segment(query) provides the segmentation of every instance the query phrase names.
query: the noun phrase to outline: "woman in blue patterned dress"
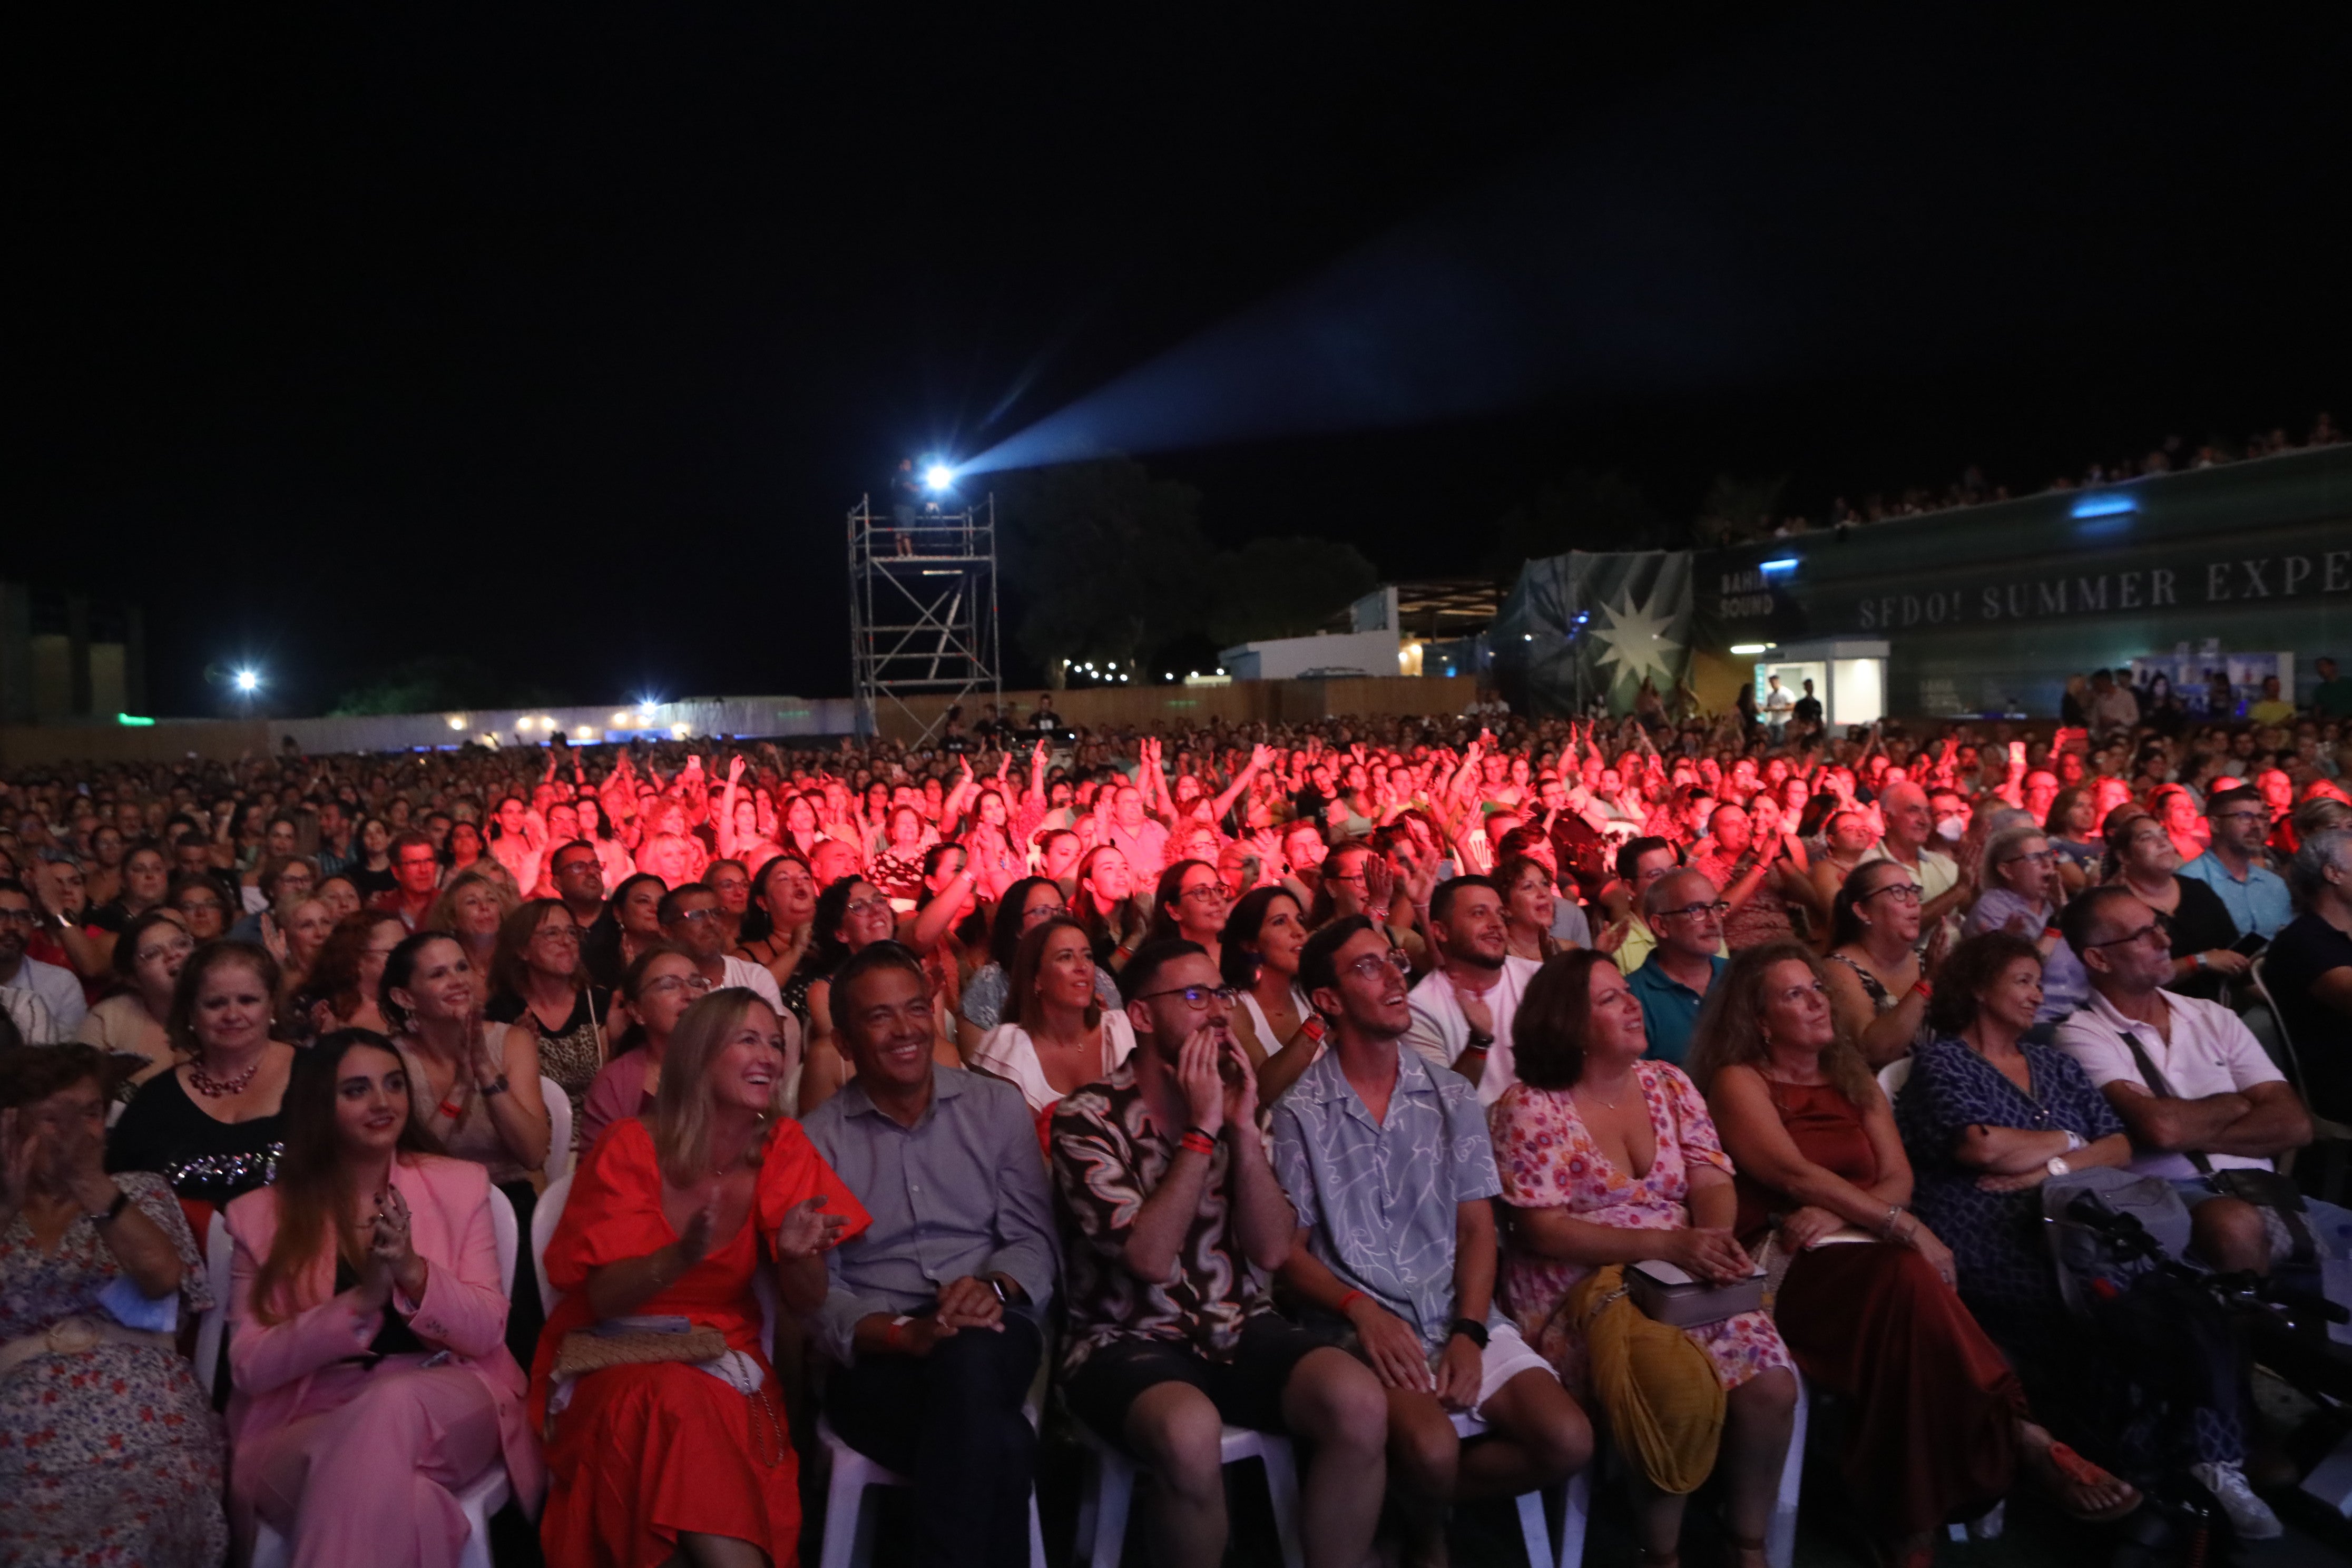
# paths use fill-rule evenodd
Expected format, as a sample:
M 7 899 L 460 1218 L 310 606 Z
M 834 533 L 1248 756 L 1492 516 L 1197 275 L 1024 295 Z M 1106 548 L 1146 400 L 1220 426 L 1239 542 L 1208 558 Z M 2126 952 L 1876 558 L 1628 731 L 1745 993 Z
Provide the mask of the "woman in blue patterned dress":
M 2127 1133 L 2116 1112 L 2071 1057 L 2056 1047 L 2022 1043 L 2042 1002 L 2042 956 L 2033 942 L 2002 930 L 1969 938 L 1957 946 L 1937 976 L 1927 1022 L 1937 1037 L 1916 1052 L 1911 1075 L 1895 1100 L 1895 1120 L 1915 1170 L 1914 1209 L 1954 1253 L 1960 1296 L 1985 1330 L 2015 1363 L 2036 1408 L 2077 1410 L 2076 1426 L 2096 1422 L 2101 1447 L 2135 1439 L 2093 1414 L 2101 1396 L 2103 1349 L 2063 1305 L 2043 1231 L 2039 1186 L 2055 1174 L 2095 1165 L 2124 1166 L 2132 1157 Z M 2200 1407 L 2186 1437 L 2189 1461 L 2235 1471 L 2245 1455 L 2242 1409 Z

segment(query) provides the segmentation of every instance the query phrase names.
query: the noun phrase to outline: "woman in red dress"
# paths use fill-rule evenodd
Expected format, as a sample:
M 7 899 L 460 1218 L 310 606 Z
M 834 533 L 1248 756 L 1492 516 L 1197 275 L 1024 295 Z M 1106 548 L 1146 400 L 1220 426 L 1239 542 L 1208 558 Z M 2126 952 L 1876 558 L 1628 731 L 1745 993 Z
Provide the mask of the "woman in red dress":
M 770 1267 L 784 1310 L 813 1310 L 827 1290 L 824 1253 L 869 1223 L 861 1206 L 777 1105 L 788 1066 L 778 1018 L 751 991 L 729 987 L 693 1004 L 672 1034 L 653 1111 L 611 1127 L 578 1172 L 544 1264 L 562 1304 L 551 1307 L 532 1371 L 531 1414 L 546 1436 L 551 1488 L 541 1532 L 550 1563 L 640 1568 L 677 1562 L 701 1568 L 793 1564 L 800 1521 L 796 1467 L 753 1286 L 756 1270 Z M 720 1331 L 730 1353 L 709 1363 L 670 1361 L 605 1367 L 558 1384 L 552 1373 L 564 1337 L 613 1319 L 668 1316 Z
M 2022 1467 L 2072 1515 L 2090 1521 L 2118 1518 L 2139 1504 L 2137 1491 L 2065 1447 L 2032 1420 L 2016 1374 L 1958 1297 L 1951 1251 L 1908 1211 L 1913 1175 L 1886 1101 L 1853 1042 L 1837 1029 L 1821 960 L 1797 942 L 1774 942 L 1741 952 L 1712 984 L 1687 1062 L 1738 1170 L 1738 1238 L 1753 1251 L 1767 1242 L 1790 1260 L 1773 1308 L 1777 1328 L 1809 1381 L 1853 1401 L 1844 1465 L 1855 1499 L 1869 1511 L 1888 1559 L 1907 1564 L 1929 1563 L 1937 1527 L 1985 1512 L 2007 1493 Z

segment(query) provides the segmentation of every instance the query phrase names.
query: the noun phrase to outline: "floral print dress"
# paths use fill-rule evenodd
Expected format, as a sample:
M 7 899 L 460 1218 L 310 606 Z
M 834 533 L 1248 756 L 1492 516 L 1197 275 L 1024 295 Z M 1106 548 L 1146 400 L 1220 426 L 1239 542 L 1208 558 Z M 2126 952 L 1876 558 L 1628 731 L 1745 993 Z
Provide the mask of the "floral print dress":
M 158 1346 L 105 1341 L 79 1353 L 38 1355 L 0 1376 L 0 1565 L 137 1565 L 141 1568 L 217 1568 L 227 1553 L 228 1531 L 223 1508 L 224 1447 L 221 1428 L 185 1357 Z M 76 1217 L 53 1255 L 40 1247 L 21 1214 L 0 1235 L 0 1342 L 37 1334 L 70 1317 L 107 1318 L 99 1298 L 122 1273 L 89 1216 Z M 201 1257 L 178 1204 L 161 1176 L 127 1172 L 115 1178 L 144 1215 L 174 1240 L 181 1258 L 183 1319 L 212 1306 Z
M 1654 1134 L 1655 1152 L 1649 1171 L 1638 1179 L 1618 1169 L 1601 1153 L 1567 1089 L 1550 1090 L 1516 1083 L 1491 1107 L 1488 1115 L 1505 1202 L 1516 1208 L 1561 1208 L 1586 1223 L 1628 1229 L 1675 1229 L 1688 1226 L 1689 1166 L 1696 1162 L 1734 1173 L 1703 1100 L 1684 1071 L 1667 1062 L 1637 1062 L 1633 1072 Z M 1583 1334 L 1567 1323 L 1562 1310 L 1569 1296 L 1592 1271 L 1591 1266 L 1542 1258 L 1518 1247 L 1506 1247 L 1501 1272 L 1504 1303 L 1528 1342 L 1557 1368 L 1570 1391 L 1582 1398 L 1590 1394 Z M 1684 1331 L 1709 1357 L 1727 1390 L 1775 1368 L 1793 1368 L 1793 1361 L 1767 1313 L 1756 1310 Z

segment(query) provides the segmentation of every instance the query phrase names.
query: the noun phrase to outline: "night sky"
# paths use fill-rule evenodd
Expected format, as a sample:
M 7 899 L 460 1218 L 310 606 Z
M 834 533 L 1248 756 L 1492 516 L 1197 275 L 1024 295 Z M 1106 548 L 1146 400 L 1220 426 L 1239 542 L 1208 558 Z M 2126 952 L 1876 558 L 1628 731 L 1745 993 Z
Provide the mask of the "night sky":
M 1144 455 L 1151 468 L 1200 486 L 1215 540 L 1303 531 L 1351 540 L 1389 575 L 1454 574 L 1475 564 L 1499 515 L 1562 468 L 1616 469 L 1685 518 L 1716 474 L 1788 475 L 1793 508 L 1953 479 L 1969 461 L 2015 489 L 2154 447 L 2347 416 L 2345 37 L 2298 14 L 1981 7 L 1750 10 L 1722 23 L 1682 8 L 1489 5 L 1424 5 L 643 7 L 628 16 L 309 6 L 287 17 L 109 15 L 70 6 L 10 30 L 5 419 L 0 477 L 8 577 L 135 596 L 148 605 L 155 710 L 208 711 L 207 664 L 259 660 L 281 712 L 310 711 L 406 657 L 463 654 L 562 699 L 847 689 L 841 515 L 902 450 L 977 451 L 1239 317 L 1234 377 L 1265 374 L 1287 321 L 1341 329 L 1383 391 L 1380 428 L 1297 409 L 1255 438 Z

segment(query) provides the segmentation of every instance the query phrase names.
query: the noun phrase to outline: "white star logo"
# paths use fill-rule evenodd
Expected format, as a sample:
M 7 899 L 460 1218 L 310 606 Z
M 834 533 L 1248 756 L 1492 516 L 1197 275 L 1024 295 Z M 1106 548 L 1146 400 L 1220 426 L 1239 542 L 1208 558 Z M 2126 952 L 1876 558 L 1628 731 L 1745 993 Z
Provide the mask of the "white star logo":
M 1662 683 L 1672 679 L 1672 668 L 1667 659 L 1682 647 L 1665 635 L 1666 620 L 1653 614 L 1652 604 L 1633 605 L 1629 589 L 1614 605 L 1601 604 L 1600 610 L 1612 624 L 1595 627 L 1593 634 L 1606 647 L 1597 658 L 1598 662 L 1618 665 L 1617 679 L 1636 685 L 1654 672 Z

